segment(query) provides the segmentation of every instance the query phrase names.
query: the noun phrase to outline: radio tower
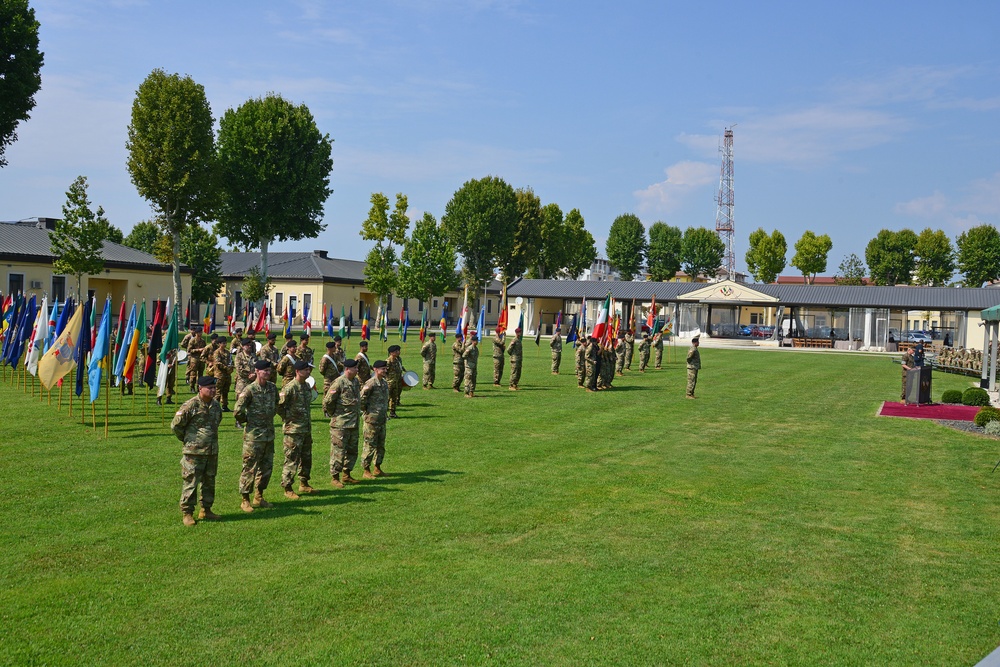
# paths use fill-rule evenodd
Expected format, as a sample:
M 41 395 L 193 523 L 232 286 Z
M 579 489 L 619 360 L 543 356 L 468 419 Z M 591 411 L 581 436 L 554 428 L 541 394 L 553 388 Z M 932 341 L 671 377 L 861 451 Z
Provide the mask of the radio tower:
M 734 245 L 734 197 L 733 180 L 734 176 L 733 155 L 733 131 L 731 126 L 725 130 L 723 142 L 719 150 L 722 155 L 720 181 L 717 199 L 716 231 L 725 246 L 725 254 L 723 260 L 723 266 L 728 272 L 728 279 L 735 280 L 736 263 Z

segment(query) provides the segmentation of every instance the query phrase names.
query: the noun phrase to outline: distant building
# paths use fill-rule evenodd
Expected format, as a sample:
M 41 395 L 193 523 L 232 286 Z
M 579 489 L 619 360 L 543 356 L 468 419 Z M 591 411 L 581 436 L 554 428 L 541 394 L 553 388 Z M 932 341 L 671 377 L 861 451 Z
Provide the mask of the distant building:
M 590 267 L 584 270 L 580 279 L 586 281 L 599 281 L 620 280 L 620 272 L 611 265 L 608 259 L 600 258 L 596 258 Z

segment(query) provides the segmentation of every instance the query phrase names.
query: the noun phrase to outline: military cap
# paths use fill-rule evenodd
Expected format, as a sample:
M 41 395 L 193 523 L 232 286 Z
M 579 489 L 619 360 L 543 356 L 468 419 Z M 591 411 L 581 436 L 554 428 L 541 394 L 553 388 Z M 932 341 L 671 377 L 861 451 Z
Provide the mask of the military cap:
M 215 340 L 219 337 L 217 333 L 212 333 L 210 337 L 210 339 L 214 341 Z
M 290 347 L 294 347 L 298 345 L 297 344 L 296 341 L 292 338 L 288 338 L 290 339 L 286 339 L 286 345 Z
M 335 335 L 333 339 L 335 343 L 336 342 L 340 342 L 342 341 L 342 337 L 339 335 Z
M 473 333 L 468 336 L 470 341 L 473 341 L 478 342 L 478 335 L 474 333 Z
M 198 383 L 199 387 L 214 386 L 216 385 L 216 378 L 211 376 L 203 376 L 198 379 Z
M 223 336 L 219 336 L 216 338 L 216 342 L 223 343 L 227 342 L 227 337 Z
M 515 333 L 519 334 L 524 332 L 523 331 L 520 327 L 519 327 L 515 329 Z
M 269 369 L 271 365 L 270 362 L 265 359 L 260 359 L 255 362 L 254 367 L 257 370 L 262 370 Z
M 432 331 L 427 332 L 427 335 L 434 337 L 436 336 L 436 332 L 432 330 Z
M 326 343 L 326 348 L 329 349 L 335 349 L 336 345 L 336 343 L 332 341 L 330 341 Z
M 382 368 L 387 367 L 388 363 L 384 360 L 376 360 L 372 365 L 373 368 Z
M 243 346 L 253 346 L 255 345 L 255 341 L 251 338 L 247 338 L 242 341 Z
M 275 332 L 271 332 L 266 335 L 266 339 L 271 341 L 276 340 L 277 335 Z
M 356 359 L 347 359 L 344 363 L 344 367 L 347 368 L 356 368 L 358 363 Z
M 368 340 L 361 340 L 359 344 L 360 347 L 367 347 L 370 345 L 369 344 Z
M 299 371 L 314 367 L 308 362 L 304 360 L 298 360 L 294 365 L 294 370 Z
M 392 345 L 388 347 L 388 352 L 390 353 L 394 352 L 402 350 L 400 349 L 402 348 L 398 345 Z
M 308 340 L 310 337 L 308 333 L 302 333 L 300 337 L 300 340 Z
M 692 342 L 700 342 L 700 335 L 697 335 L 691 338 Z

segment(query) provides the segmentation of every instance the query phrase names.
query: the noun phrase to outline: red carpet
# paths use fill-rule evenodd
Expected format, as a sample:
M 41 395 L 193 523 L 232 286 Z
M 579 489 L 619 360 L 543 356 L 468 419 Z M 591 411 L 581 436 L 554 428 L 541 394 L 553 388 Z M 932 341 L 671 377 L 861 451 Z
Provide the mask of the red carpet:
M 905 417 L 941 420 L 972 421 L 980 407 L 949 404 L 904 405 L 903 403 L 885 401 L 879 412 L 879 416 Z

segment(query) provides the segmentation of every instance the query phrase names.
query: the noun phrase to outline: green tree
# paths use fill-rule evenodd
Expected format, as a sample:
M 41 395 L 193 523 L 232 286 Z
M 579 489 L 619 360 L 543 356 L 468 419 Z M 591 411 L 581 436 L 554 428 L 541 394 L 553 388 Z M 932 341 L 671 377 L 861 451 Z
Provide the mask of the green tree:
M 621 280 L 630 281 L 640 270 L 644 261 L 647 247 L 645 229 L 638 217 L 633 214 L 622 214 L 615 219 L 610 228 L 605 250 L 609 263 L 618 270 Z
M 597 257 L 596 243 L 591 233 L 585 229 L 585 221 L 579 210 L 574 208 L 566 215 L 564 223 L 564 255 L 562 259 L 562 267 L 557 271 L 556 275 L 563 278 L 576 279 L 583 271 L 591 266 Z
M 221 250 L 218 237 L 203 226 L 195 225 L 185 229 L 181 241 L 181 262 L 193 270 L 191 294 L 193 300 L 198 303 L 209 303 L 215 299 L 222 289 L 224 282 L 221 270 Z M 244 285 L 243 294 L 245 299 L 255 302 L 263 298 L 251 299 Z
M 124 238 L 124 234 L 119 228 L 107 221 L 106 220 L 102 230 L 102 234 L 104 239 L 117 244 L 123 244 Z
M 523 275 L 529 267 L 536 265 L 542 240 L 543 215 L 540 200 L 530 188 L 515 190 L 518 217 L 513 246 L 508 253 L 500 256 L 499 263 L 504 282 L 509 283 Z
M 87 179 L 82 175 L 74 180 L 66 194 L 67 198 L 62 208 L 63 219 L 56 222 L 55 229 L 49 232 L 52 251 L 57 257 L 53 262 L 53 271 L 57 273 L 76 276 L 77 281 L 77 294 L 82 296 L 82 276 L 99 274 L 104 269 L 103 245 L 105 230 L 108 224 L 102 206 L 93 211 L 87 192 Z
M 126 147 L 129 153 L 127 165 L 132 181 L 140 195 L 150 202 L 164 231 L 170 235 L 172 243 L 170 262 L 173 268 L 174 303 L 183 304 L 181 277 L 181 237 L 185 228 L 213 218 L 216 201 L 213 118 L 203 87 L 188 77 L 165 73 L 162 69 L 154 69 L 140 85 L 133 103 Z
M 749 236 L 749 248 L 745 256 L 748 269 L 758 283 L 773 283 L 786 265 L 787 244 L 785 238 L 781 232 L 775 229 L 769 236 L 763 228 L 759 228 Z
M 530 267 L 527 274 L 529 278 L 542 279 L 554 276 L 565 263 L 566 243 L 566 232 L 563 213 L 558 204 L 550 203 L 542 207 L 540 213 L 539 247 L 534 265 Z
M 704 227 L 690 227 L 685 230 L 682 240 L 682 269 L 693 279 L 697 279 L 698 275 L 715 276 L 721 266 L 725 251 L 725 245 L 716 233 Z
M 838 275 L 834 277 L 837 285 L 846 285 L 861 286 L 866 284 L 865 278 L 867 270 L 863 261 L 855 253 L 851 253 L 843 259 L 838 268 Z
M 275 241 L 297 240 L 317 237 L 325 228 L 322 219 L 324 205 L 330 194 L 329 176 L 332 169 L 331 140 L 319 130 L 309 109 L 304 105 L 294 105 L 278 95 L 271 94 L 263 98 L 250 99 L 237 108 L 226 111 L 220 122 L 217 154 L 220 177 L 220 201 L 216 231 L 237 247 L 248 250 L 259 249 L 261 253 L 261 277 L 267 282 L 269 245 Z
M 162 226 L 152 221 L 141 221 L 135 225 L 128 235 L 123 239 L 122 244 L 128 247 L 145 252 L 153 254 L 155 249 L 163 236 Z M 165 263 L 169 263 L 169 257 Z
M 664 281 L 672 279 L 681 268 L 681 259 L 683 235 L 679 228 L 668 225 L 660 220 L 649 227 L 649 244 L 647 256 L 650 279 L 654 281 Z
M 920 285 L 941 286 L 947 285 L 951 280 L 956 268 L 955 257 L 955 251 L 949 238 L 943 231 L 926 228 L 918 235 L 915 246 L 917 281 Z
M 7 165 L 5 154 L 6 147 L 13 144 L 17 139 L 16 128 L 21 121 L 28 119 L 35 104 L 34 96 L 42 86 L 40 72 L 44 59 L 39 47 L 38 33 L 40 25 L 27 0 L 0 0 L 0 168 Z
M 242 281 L 242 293 L 244 298 L 253 303 L 261 302 L 266 299 L 271 290 L 272 284 L 270 279 L 265 280 L 259 267 L 252 267 Z
M 958 255 L 958 268 L 965 275 L 963 283 L 965 287 L 978 287 L 987 282 L 1000 278 L 1000 233 L 993 225 L 986 224 L 968 229 L 957 237 Z
M 807 230 L 795 245 L 796 252 L 792 259 L 791 264 L 801 272 L 807 284 L 813 284 L 816 274 L 826 271 L 828 254 L 832 248 L 832 242 L 829 236 L 825 234 L 818 236 L 811 231 Z
M 873 284 L 882 285 L 910 284 L 916 263 L 914 253 L 917 240 L 917 236 L 912 230 L 904 229 L 897 232 L 883 229 L 866 245 L 865 256 Z
M 509 253 L 514 245 L 518 226 L 517 196 L 513 188 L 499 177 L 488 176 L 481 179 L 468 181 L 456 192 L 446 206 L 442 224 L 456 249 L 463 256 L 463 273 L 467 284 L 483 284 L 492 277 L 494 270 Z
M 365 240 L 374 241 L 375 245 L 366 257 L 365 284 L 371 292 L 378 296 L 380 309 L 398 285 L 398 276 L 396 271 L 397 255 L 394 245 L 402 245 L 405 241 L 409 220 L 406 214 L 408 207 L 408 198 L 401 193 L 397 193 L 395 208 L 390 215 L 388 198 L 381 192 L 372 193 L 371 200 L 372 205 L 367 219 L 363 222 L 360 234 Z
M 404 298 L 418 298 L 429 304 L 431 297 L 443 295 L 447 292 L 458 287 L 458 277 L 456 273 L 456 253 L 447 236 L 437 222 L 432 214 L 425 212 L 422 219 L 415 223 L 413 231 L 403 246 L 398 276 L 399 283 L 398 290 L 399 295 Z

